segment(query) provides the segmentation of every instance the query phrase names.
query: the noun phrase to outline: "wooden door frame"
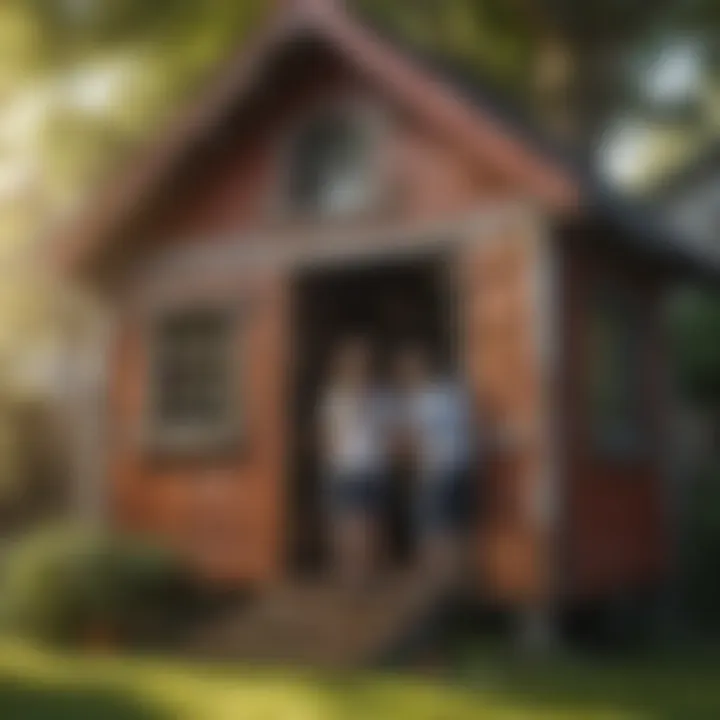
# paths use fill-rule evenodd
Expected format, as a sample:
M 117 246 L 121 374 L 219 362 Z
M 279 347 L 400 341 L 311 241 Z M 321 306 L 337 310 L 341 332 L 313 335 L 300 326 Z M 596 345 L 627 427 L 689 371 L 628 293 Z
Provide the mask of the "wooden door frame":
M 298 445 L 296 415 L 297 386 L 298 380 L 297 364 L 305 340 L 299 336 L 302 330 L 298 321 L 301 285 L 308 275 L 315 275 L 322 280 L 328 280 L 348 272 L 361 274 L 374 268 L 411 268 L 426 263 L 432 267 L 438 281 L 437 290 L 439 310 L 444 322 L 448 323 L 446 340 L 442 343 L 446 348 L 452 367 L 462 368 L 463 357 L 462 348 L 464 341 L 460 316 L 462 301 L 462 289 L 457 281 L 459 260 L 463 244 L 461 237 L 441 238 L 438 243 L 419 244 L 400 253 L 395 252 L 393 247 L 372 253 L 363 253 L 360 258 L 354 257 L 345 258 L 341 261 L 320 264 L 298 263 L 287 270 L 287 278 L 291 324 L 288 356 L 290 360 L 286 369 L 289 403 L 286 421 L 287 442 L 289 461 L 282 485 L 285 489 L 284 514 L 287 520 L 285 544 L 285 570 L 291 574 L 296 572 L 293 556 L 294 551 L 296 512 L 294 505 L 294 488 L 296 481 L 293 455 L 297 452 Z

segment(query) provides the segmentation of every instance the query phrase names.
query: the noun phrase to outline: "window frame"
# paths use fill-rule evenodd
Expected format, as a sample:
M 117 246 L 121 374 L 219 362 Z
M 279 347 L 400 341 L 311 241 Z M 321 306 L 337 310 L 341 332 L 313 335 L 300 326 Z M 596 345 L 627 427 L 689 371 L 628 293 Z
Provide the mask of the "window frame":
M 386 114 L 372 102 L 356 99 L 347 98 L 339 100 L 318 102 L 298 117 L 289 120 L 283 131 L 284 138 L 280 146 L 277 157 L 278 179 L 276 192 L 271 194 L 270 215 L 285 220 L 325 223 L 340 222 L 370 216 L 383 207 L 389 195 L 389 175 L 385 155 L 382 148 L 387 138 L 389 125 Z M 324 212 L 320 209 L 305 209 L 299 206 L 293 196 L 293 164 L 296 158 L 298 142 L 315 126 L 332 118 L 351 119 L 366 139 L 368 148 L 364 172 L 366 199 L 355 209 L 344 212 Z
M 144 371 L 143 418 L 141 443 L 144 451 L 151 455 L 180 456 L 203 454 L 215 454 L 236 449 L 243 443 L 246 436 L 248 408 L 246 386 L 244 381 L 245 351 L 241 313 L 238 309 L 229 305 L 215 302 L 187 302 L 172 304 L 153 309 L 146 320 L 143 342 L 146 356 Z M 217 423 L 199 423 L 183 426 L 162 420 L 158 411 L 162 392 L 159 380 L 163 353 L 161 336 L 163 324 L 171 318 L 203 313 L 216 314 L 223 317 L 227 325 L 228 361 L 229 367 L 226 392 L 230 399 L 226 418 Z

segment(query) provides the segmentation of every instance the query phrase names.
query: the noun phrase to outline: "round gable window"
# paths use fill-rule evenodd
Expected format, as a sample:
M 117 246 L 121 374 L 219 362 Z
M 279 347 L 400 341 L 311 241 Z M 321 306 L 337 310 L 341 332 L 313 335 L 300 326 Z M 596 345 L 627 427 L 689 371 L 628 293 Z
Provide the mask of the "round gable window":
M 359 212 L 367 208 L 371 201 L 372 180 L 371 175 L 371 135 L 367 123 L 355 115 L 347 113 L 333 113 L 315 120 L 302 129 L 294 140 L 290 161 L 289 203 L 293 210 L 301 213 L 325 216 L 341 216 Z

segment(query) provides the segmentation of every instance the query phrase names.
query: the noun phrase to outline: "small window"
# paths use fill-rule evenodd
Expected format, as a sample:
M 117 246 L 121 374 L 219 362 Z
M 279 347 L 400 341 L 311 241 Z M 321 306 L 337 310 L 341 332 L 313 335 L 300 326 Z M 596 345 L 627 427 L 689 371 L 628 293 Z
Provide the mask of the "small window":
M 595 445 L 601 453 L 622 457 L 636 454 L 642 446 L 645 430 L 643 420 L 644 399 L 643 346 L 644 334 L 640 308 L 633 298 L 621 293 L 601 292 L 596 299 L 592 312 L 590 358 L 590 387 L 591 415 Z
M 367 123 L 352 113 L 334 113 L 316 120 L 303 129 L 295 139 L 290 157 L 289 180 L 289 202 L 293 211 L 303 214 L 327 216 L 341 216 L 355 213 L 366 209 L 370 202 L 372 183 L 370 175 L 371 147 Z
M 153 331 L 153 365 L 150 390 L 152 423 L 155 439 L 182 449 L 182 446 L 195 447 L 199 443 L 211 443 L 227 439 L 238 413 L 235 405 L 236 397 L 233 391 L 233 378 L 237 371 L 233 363 L 233 333 L 230 313 L 212 310 L 192 310 L 168 314 L 159 320 Z

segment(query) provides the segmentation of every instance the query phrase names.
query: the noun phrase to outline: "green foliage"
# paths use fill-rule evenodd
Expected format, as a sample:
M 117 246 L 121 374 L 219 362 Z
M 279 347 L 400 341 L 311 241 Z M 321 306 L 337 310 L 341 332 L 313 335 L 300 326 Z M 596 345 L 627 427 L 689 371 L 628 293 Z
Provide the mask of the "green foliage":
M 468 68 L 516 90 L 526 89 L 532 64 L 533 30 L 528 21 L 528 17 L 519 12 L 515 5 L 494 0 L 423 0 L 397 0 L 391 3 L 381 0 L 355 0 L 354 4 L 360 12 L 395 35 L 405 38 L 432 53 L 454 58 L 466 64 Z
M 56 66 L 86 58 L 96 52 L 105 53 L 143 42 L 182 42 L 196 32 L 202 32 L 205 25 L 222 22 L 226 29 L 242 33 L 268 4 L 259 0 L 205 0 L 201 3 L 194 0 L 97 0 L 6 0 L 8 16 L 23 17 L 36 29 L 33 35 L 34 42 L 26 45 L 26 53 L 39 64 Z
M 690 290 L 679 297 L 672 313 L 673 344 L 677 351 L 677 361 L 681 386 L 692 399 L 704 408 L 714 412 L 720 407 L 720 295 L 700 290 Z
M 683 559 L 685 564 L 687 600 L 689 615 L 698 630 L 716 632 L 720 630 L 720 576 L 717 571 L 717 563 L 720 556 L 720 464 L 711 471 L 705 472 L 693 488 L 685 541 L 686 553 Z
M 105 633 L 127 642 L 144 636 L 167 619 L 168 607 L 177 609 L 187 582 L 183 569 L 172 555 L 150 544 L 132 538 L 116 537 L 82 529 L 54 528 L 33 533 L 21 541 L 7 559 L 2 578 L 2 619 L 5 631 L 45 641 L 78 642 L 91 640 L 93 634 Z
M 720 464 L 716 458 L 709 464 L 702 459 L 704 466 L 698 469 L 699 478 L 693 482 L 684 527 L 683 548 L 684 588 L 690 617 L 699 628 L 720 630 L 720 577 L 717 571 L 717 561 L 720 556 Z M 677 298 L 671 317 L 679 385 L 683 393 L 710 422 L 710 431 L 717 433 L 716 425 L 720 416 L 720 294 L 692 288 Z

